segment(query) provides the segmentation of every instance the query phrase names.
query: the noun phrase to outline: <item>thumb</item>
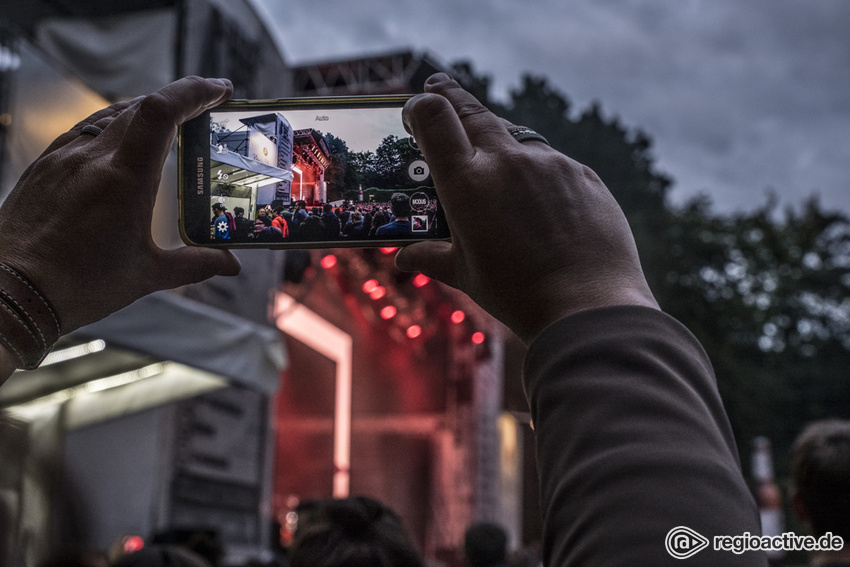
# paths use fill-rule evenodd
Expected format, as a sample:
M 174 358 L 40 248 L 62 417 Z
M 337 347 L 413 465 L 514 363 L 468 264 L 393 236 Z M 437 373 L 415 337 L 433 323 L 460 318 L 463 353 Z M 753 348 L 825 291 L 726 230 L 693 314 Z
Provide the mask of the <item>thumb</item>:
M 202 281 L 217 275 L 236 276 L 241 270 L 241 265 L 236 257 L 230 251 L 226 250 L 196 247 L 184 247 L 169 251 L 165 251 L 160 263 L 162 289 L 168 289 Z
M 457 278 L 452 257 L 452 244 L 444 241 L 424 241 L 403 247 L 397 254 L 395 260 L 396 267 L 402 272 L 420 272 L 425 275 L 453 287 L 457 287 Z

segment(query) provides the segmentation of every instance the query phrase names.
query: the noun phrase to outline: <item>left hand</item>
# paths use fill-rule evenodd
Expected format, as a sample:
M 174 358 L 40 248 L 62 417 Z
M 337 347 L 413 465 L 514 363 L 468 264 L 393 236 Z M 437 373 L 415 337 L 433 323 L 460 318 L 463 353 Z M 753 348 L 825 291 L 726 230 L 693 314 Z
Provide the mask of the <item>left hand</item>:
M 151 95 L 117 103 L 86 118 L 56 140 L 25 172 L 0 209 L 0 260 L 26 276 L 50 302 L 58 314 L 63 334 L 95 321 L 152 292 L 200 281 L 215 275 L 235 275 L 241 270 L 237 259 L 226 250 L 189 247 L 166 251 L 155 245 L 151 233 L 152 214 L 163 166 L 179 124 L 230 98 L 232 86 L 228 80 L 188 77 L 167 85 Z M 89 123 L 104 129 L 97 137 L 80 131 Z

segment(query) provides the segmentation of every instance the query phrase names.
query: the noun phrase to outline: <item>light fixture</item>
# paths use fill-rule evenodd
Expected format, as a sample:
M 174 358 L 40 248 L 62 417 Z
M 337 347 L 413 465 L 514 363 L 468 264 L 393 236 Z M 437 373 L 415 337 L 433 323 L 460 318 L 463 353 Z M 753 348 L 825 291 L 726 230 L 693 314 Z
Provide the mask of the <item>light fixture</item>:
M 25 407 L 38 405 L 63 403 L 81 394 L 98 392 L 125 385 L 161 374 L 165 367 L 162 363 L 155 363 L 135 370 L 94 380 L 46 395 L 21 405 Z
M 43 367 L 99 352 L 105 349 L 106 345 L 105 341 L 99 339 L 90 342 L 59 350 L 54 351 L 47 355 L 39 367 Z
M 337 260 L 336 256 L 332 254 L 328 254 L 323 257 L 320 262 L 321 267 L 325 269 L 330 269 L 337 265 Z
M 414 339 L 418 337 L 422 334 L 422 328 L 418 325 L 412 325 L 407 328 L 406 333 L 409 339 Z

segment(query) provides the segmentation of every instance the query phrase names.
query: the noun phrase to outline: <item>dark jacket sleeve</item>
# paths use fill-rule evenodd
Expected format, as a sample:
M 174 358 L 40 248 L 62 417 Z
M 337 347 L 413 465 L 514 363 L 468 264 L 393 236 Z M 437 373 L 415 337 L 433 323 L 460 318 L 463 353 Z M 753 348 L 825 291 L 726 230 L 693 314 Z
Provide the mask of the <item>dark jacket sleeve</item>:
M 711 364 L 700 344 L 684 326 L 660 311 L 633 305 L 583 311 L 552 324 L 533 341 L 526 358 L 523 378 L 534 424 L 544 523 L 544 564 L 548 566 L 653 566 L 666 565 L 711 566 L 768 565 L 762 553 L 713 551 L 714 535 L 760 534 L 758 510 L 743 478 L 731 429 L 719 396 Z M 665 549 L 665 539 L 670 529 L 685 525 L 711 541 L 708 547 L 687 560 L 674 559 Z

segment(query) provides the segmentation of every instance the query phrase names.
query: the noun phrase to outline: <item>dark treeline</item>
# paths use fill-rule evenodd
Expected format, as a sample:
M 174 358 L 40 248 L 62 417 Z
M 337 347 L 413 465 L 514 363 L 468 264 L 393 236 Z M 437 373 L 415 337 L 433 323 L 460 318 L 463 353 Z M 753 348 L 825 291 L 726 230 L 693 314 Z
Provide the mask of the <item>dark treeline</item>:
M 323 135 L 333 157 L 330 168 L 325 172 L 325 179 L 328 183 L 328 200 L 348 199 L 356 202 L 361 186 L 364 191 L 370 189 L 389 190 L 414 188 L 419 184 L 411 180 L 408 174 L 408 165 L 413 161 L 421 158 L 420 153 L 411 146 L 408 138 L 401 138 L 391 135 L 385 137 L 375 151 L 351 152 L 345 141 L 328 133 Z
M 516 124 L 527 126 L 543 134 L 553 147 L 593 169 L 607 185 L 630 221 L 648 280 L 663 309 L 692 329 L 709 353 L 739 445 L 745 474 L 749 474 L 750 441 L 754 435 L 765 435 L 772 439 L 778 474 L 787 475 L 787 454 L 790 443 L 806 422 L 826 417 L 850 417 L 850 220 L 842 213 L 823 210 L 816 197 L 780 212 L 771 197 L 757 210 L 724 214 L 713 211 L 707 196 L 697 197 L 679 208 L 671 205 L 667 196 L 673 181 L 655 168 L 650 136 L 637 129 L 626 128 L 615 118 L 605 118 L 598 103 L 574 113 L 567 97 L 554 89 L 545 78 L 526 76 L 504 104 L 490 99 L 488 77 L 477 74 L 469 63 L 457 63 L 450 73 L 492 110 Z

